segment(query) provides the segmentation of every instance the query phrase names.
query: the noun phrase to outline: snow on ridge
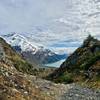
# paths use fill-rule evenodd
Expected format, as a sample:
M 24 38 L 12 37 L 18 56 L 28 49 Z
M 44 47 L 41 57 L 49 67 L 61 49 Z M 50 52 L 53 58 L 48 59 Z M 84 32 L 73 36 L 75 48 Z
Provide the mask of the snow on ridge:
M 19 34 L 15 33 L 10 33 L 12 34 L 8 34 L 7 36 L 5 35 L 1 36 L 4 37 L 7 42 L 13 46 L 20 46 L 23 52 L 24 51 L 34 51 L 34 53 L 37 52 L 38 48 L 38 47 L 30 43 L 27 39 L 28 38 L 26 38 L 23 36 Z M 8 36 L 8 35 L 9 35 L 10 36 Z

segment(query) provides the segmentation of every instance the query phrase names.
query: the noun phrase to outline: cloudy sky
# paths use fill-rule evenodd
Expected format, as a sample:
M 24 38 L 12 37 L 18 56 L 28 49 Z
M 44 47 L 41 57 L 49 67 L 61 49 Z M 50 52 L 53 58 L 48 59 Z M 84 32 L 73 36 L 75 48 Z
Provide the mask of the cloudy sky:
M 1 31 L 8 31 L 6 32 L 10 31 L 23 32 L 27 32 L 32 31 L 33 27 L 35 26 L 39 26 L 49 23 L 51 20 L 62 17 L 66 9 L 66 5 L 63 4 L 66 3 L 65 0 L 62 0 L 62 3 L 61 0 L 0 0 L 0 27 Z
M 16 32 L 25 36 L 32 41 L 34 41 L 42 44 L 50 48 L 55 49 L 55 47 L 58 49 L 66 49 L 67 46 L 67 50 L 72 50 L 80 45 L 84 38 L 89 34 L 91 34 L 99 38 L 100 36 L 100 0 L 0 0 L 0 34 L 6 34 L 12 32 Z

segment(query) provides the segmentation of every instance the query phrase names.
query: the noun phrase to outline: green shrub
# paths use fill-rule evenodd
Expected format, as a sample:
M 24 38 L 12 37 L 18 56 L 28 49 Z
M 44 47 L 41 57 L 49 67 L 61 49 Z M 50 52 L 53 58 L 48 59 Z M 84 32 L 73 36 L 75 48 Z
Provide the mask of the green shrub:
M 92 65 L 98 60 L 100 59 L 100 53 L 98 53 L 96 54 L 91 56 L 90 59 L 89 59 L 80 66 L 80 68 L 84 70 L 88 70 L 91 66 Z
M 14 65 L 17 70 L 21 72 L 32 74 L 33 67 L 31 66 L 33 65 L 31 65 L 25 61 L 17 60 L 19 61 L 15 61 Z
M 61 83 L 72 83 L 73 82 L 72 75 L 69 73 L 65 73 L 63 74 L 56 80 L 55 81 L 56 83 L 60 82 Z

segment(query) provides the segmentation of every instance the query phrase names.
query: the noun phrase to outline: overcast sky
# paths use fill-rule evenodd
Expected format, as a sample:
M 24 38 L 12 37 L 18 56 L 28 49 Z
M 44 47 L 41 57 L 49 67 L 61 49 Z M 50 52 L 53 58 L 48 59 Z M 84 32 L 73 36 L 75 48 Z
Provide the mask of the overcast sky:
M 77 47 L 80 42 L 81 41 L 89 34 L 91 34 L 95 36 L 100 37 L 100 0 L 0 0 L 0 35 L 1 33 L 6 34 L 12 32 L 16 32 L 24 35 L 30 37 L 33 41 L 36 40 L 38 41 L 39 40 L 42 44 L 47 46 L 48 45 L 52 47 L 56 46 L 60 47 L 65 48 L 66 44 L 69 47 L 67 44 L 68 43 L 70 42 L 70 48 L 73 47 Z
M 4 31 L 11 32 L 11 31 L 18 32 L 28 32 L 32 30 L 34 26 L 38 26 L 46 24 L 50 21 L 54 19 L 62 17 L 66 9 L 66 5 L 63 3 L 66 3 L 65 0 L 0 0 L 0 30 L 6 32 Z

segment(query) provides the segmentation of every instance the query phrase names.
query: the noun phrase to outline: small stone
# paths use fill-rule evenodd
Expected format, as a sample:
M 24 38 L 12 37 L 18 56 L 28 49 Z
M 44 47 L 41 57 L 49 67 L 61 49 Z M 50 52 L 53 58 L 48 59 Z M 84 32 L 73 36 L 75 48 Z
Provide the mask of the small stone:
M 26 92 L 25 90 L 24 94 L 28 94 L 27 90 Z

